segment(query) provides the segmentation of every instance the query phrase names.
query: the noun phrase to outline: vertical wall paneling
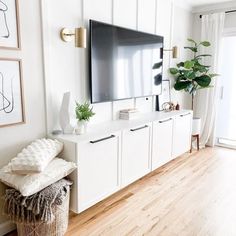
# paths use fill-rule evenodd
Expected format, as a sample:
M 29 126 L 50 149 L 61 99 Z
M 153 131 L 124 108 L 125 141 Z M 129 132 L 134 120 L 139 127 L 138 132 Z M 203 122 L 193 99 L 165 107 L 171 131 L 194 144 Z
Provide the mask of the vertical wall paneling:
M 144 0 L 137 0 L 137 30 L 153 34 L 155 34 L 155 28 L 156 24 L 155 20 L 156 16 L 156 0 L 148 0 L 150 1 Z M 151 112 L 153 109 L 153 98 L 154 97 L 150 96 L 146 98 L 136 98 L 135 101 L 135 107 L 141 112 Z
M 184 47 L 188 42 L 187 43 L 187 38 L 192 38 L 192 33 L 193 35 L 192 29 L 193 29 L 192 25 L 193 21 L 193 14 L 187 9 L 183 8 L 183 7 L 176 4 L 173 5 L 172 22 L 172 29 L 173 27 L 171 41 L 172 39 L 172 45 L 177 45 L 179 50 L 179 54 L 177 59 L 172 59 L 170 63 L 170 66 L 175 66 L 177 62 L 185 60 L 189 58 L 191 54 L 192 53 L 188 51 L 190 50 L 185 50 Z M 171 92 L 173 102 L 179 102 L 181 108 L 190 108 L 191 106 L 191 99 L 189 94 L 184 92 L 175 91 L 173 88 Z M 181 16 L 181 21 L 179 20 L 179 16 Z M 172 83 L 173 85 L 173 81 L 172 79 Z
M 116 25 L 117 25 L 129 28 L 136 29 L 137 7 L 137 0 L 114 0 L 114 6 L 113 4 L 114 10 L 113 8 L 114 14 L 114 22 L 112 22 Z
M 137 20 L 138 30 L 154 34 L 155 32 L 155 25 L 156 27 L 155 20 L 155 12 L 156 0 L 138 0 L 138 15 Z
M 157 4 L 156 23 L 156 32 L 159 36 L 160 35 L 164 36 L 164 46 L 165 48 L 169 48 L 171 47 L 170 42 L 170 34 L 171 22 L 172 4 L 171 0 L 164 0 L 166 1 L 161 0 L 157 0 Z M 169 57 L 171 52 L 164 52 L 163 65 L 163 79 L 168 79 L 169 75 L 168 76 L 169 61 L 170 57 Z
M 72 97 L 72 103 L 75 99 L 81 102 L 89 99 L 88 88 L 88 69 L 87 56 L 88 50 L 74 47 L 73 43 L 65 43 L 61 41 L 58 35 L 61 28 L 66 27 L 70 28 L 83 26 L 88 27 L 88 19 L 92 19 L 143 31 L 163 35 L 165 38 L 165 47 L 167 48 L 178 44 L 180 38 L 185 38 L 186 33 L 191 30 L 186 22 L 182 25 L 183 21 L 189 21 L 190 12 L 182 11 L 176 8 L 175 15 L 173 19 L 174 25 L 171 25 L 172 13 L 172 0 L 101 0 L 97 1 L 93 0 L 69 0 L 59 0 L 61 1 L 52 0 L 47 2 L 47 5 L 42 5 L 42 12 L 45 28 L 43 29 L 45 34 L 43 39 L 44 47 L 45 80 L 47 105 L 47 118 L 48 132 L 52 132 L 52 129 L 59 128 L 58 119 L 58 115 L 63 93 L 70 90 Z M 140 98 L 135 100 L 133 99 L 98 104 L 94 104 L 94 109 L 97 114 L 91 121 L 93 123 L 103 122 L 117 117 L 117 111 L 124 108 L 137 107 L 143 112 L 150 110 L 150 99 Z M 171 53 L 167 52 L 164 57 L 164 79 L 168 78 L 167 69 L 169 65 Z M 171 30 L 173 27 L 173 45 L 171 42 Z M 153 108 L 155 107 L 155 97 L 153 97 Z M 179 33 L 179 27 L 181 28 Z
M 136 29 L 137 25 L 137 0 L 128 0 L 130 1 L 124 0 L 113 0 L 113 23 L 116 25 L 133 29 Z M 113 119 L 118 119 L 118 111 L 122 109 L 133 108 L 135 105 L 134 99 L 128 99 L 130 100 L 114 101 L 113 104 Z
M 91 0 L 84 0 L 84 17 L 87 22 L 90 19 L 100 21 L 107 23 L 112 23 L 112 5 L 113 5 L 111 0 L 101 0 L 97 1 Z
M 84 0 L 84 20 L 86 24 L 86 27 L 89 28 L 88 23 L 89 23 L 89 19 L 95 20 L 107 23 L 112 23 L 112 14 L 113 10 L 112 9 L 113 5 L 113 1 L 109 0 L 101 0 L 97 1 L 91 0 Z M 93 104 L 93 109 L 96 114 L 91 120 L 91 123 L 98 123 L 107 121 L 112 119 L 112 102 L 105 102 L 107 103 Z M 85 77 L 88 84 L 89 79 L 88 77 L 88 73 L 86 73 L 86 77 Z M 85 67 L 87 72 L 88 70 L 88 63 L 83 67 Z M 86 61 L 88 60 L 88 56 L 86 55 Z M 86 49 L 86 52 L 88 53 L 88 49 Z M 89 97 L 88 94 L 87 97 Z

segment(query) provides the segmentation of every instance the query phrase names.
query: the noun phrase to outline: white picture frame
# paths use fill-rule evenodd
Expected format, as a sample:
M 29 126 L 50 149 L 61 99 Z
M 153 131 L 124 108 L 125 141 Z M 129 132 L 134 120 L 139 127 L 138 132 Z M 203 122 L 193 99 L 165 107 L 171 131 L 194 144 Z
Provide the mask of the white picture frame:
M 20 59 L 12 59 L 0 58 L 0 127 L 4 127 L 6 126 L 25 123 L 24 102 L 23 95 L 22 72 L 22 65 Z
M 7 49 L 20 50 L 21 47 L 20 42 L 20 36 L 19 19 L 18 0 L 0 0 L 0 49 Z
M 163 80 L 162 83 L 162 92 L 159 96 L 158 94 L 157 104 L 158 102 L 157 106 L 158 105 L 157 107 L 158 111 L 162 111 L 163 109 L 162 105 L 165 103 L 169 102 L 171 101 L 170 90 L 170 81 L 168 80 Z

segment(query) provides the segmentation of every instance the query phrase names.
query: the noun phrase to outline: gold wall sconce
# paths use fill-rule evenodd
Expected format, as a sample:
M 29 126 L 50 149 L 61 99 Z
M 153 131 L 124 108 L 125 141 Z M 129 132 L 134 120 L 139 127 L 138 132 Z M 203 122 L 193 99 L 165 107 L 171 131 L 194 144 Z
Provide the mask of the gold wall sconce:
M 61 39 L 65 42 L 71 42 L 74 38 L 75 46 L 75 47 L 86 48 L 86 29 L 82 27 L 78 28 L 72 29 L 65 28 L 61 29 L 60 34 Z
M 163 51 L 172 51 L 172 58 L 177 58 L 178 56 L 178 48 L 179 47 L 175 46 L 171 49 L 163 49 Z

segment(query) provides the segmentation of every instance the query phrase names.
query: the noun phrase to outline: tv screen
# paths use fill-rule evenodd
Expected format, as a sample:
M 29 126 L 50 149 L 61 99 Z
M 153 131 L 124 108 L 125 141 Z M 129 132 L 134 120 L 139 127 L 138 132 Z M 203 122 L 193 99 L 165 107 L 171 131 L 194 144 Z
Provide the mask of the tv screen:
M 156 35 L 141 32 L 120 27 L 108 24 L 90 20 L 90 88 L 91 102 L 94 103 L 118 100 L 144 96 L 157 95 L 161 93 L 162 75 L 162 67 L 163 37 Z

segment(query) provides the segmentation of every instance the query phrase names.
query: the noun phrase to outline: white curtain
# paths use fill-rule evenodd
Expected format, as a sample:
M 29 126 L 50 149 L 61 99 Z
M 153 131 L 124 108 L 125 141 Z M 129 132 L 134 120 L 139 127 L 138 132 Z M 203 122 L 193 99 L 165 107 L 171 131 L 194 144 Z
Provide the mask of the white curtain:
M 215 119 L 216 113 L 217 99 L 216 95 L 217 87 L 217 77 L 212 79 L 212 84 L 214 87 L 207 89 L 199 90 L 196 96 L 195 111 L 195 116 L 200 117 L 201 121 L 200 146 L 205 147 L 206 145 L 210 146 L 214 146 Z M 213 13 L 215 14 L 203 15 L 201 21 L 201 41 L 209 41 L 212 45 L 209 47 L 202 47 L 201 54 L 211 54 L 213 57 L 205 57 L 203 64 L 211 66 L 210 72 L 214 73 L 218 73 L 218 63 L 220 46 L 223 32 L 224 26 L 225 13 Z

